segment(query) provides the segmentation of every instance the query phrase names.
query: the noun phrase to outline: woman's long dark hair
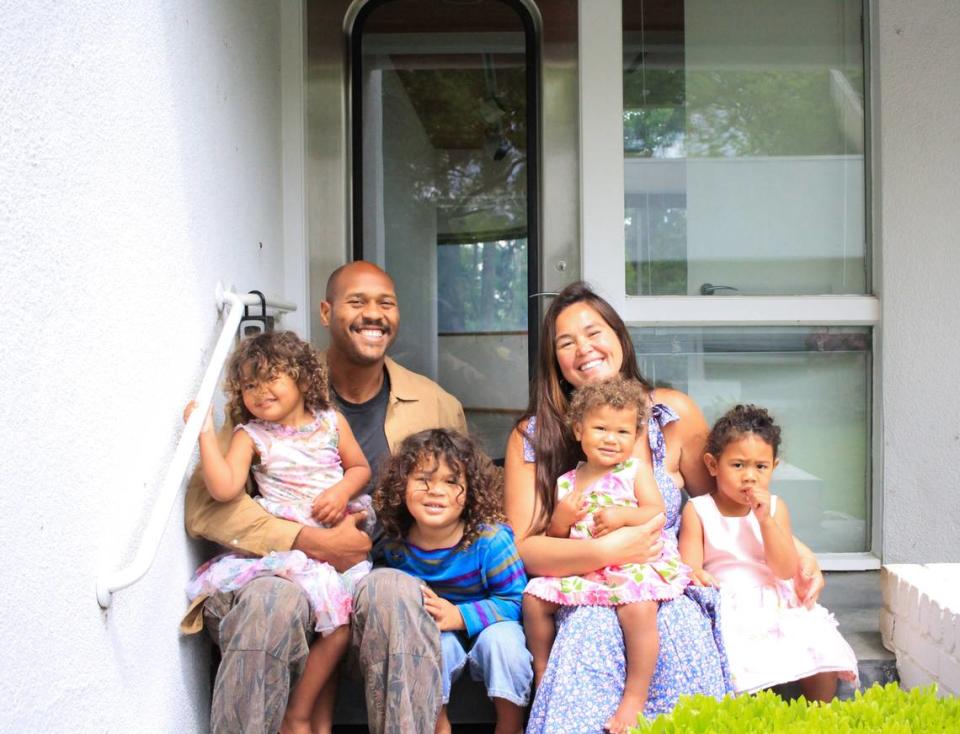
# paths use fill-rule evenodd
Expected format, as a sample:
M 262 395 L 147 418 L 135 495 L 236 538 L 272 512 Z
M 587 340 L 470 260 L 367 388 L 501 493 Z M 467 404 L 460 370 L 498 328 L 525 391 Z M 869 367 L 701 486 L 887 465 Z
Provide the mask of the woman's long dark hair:
M 574 466 L 580 455 L 580 449 L 565 421 L 565 417 L 573 387 L 562 377 L 556 355 L 556 321 L 562 311 L 577 303 L 586 303 L 596 311 L 617 335 L 623 352 L 623 362 L 619 373 L 625 378 L 639 381 L 648 392 L 653 387 L 640 373 L 633 345 L 625 324 L 613 308 L 584 282 L 578 281 L 568 285 L 556 296 L 547 310 L 542 323 L 539 344 L 540 348 L 535 375 L 530 387 L 530 401 L 525 414 L 518 424 L 518 430 L 524 434 L 529 417 L 536 417 L 536 430 L 532 440 L 536 455 L 535 487 L 536 499 L 535 515 L 531 523 L 531 532 L 543 532 L 555 507 L 555 482 L 560 475 Z

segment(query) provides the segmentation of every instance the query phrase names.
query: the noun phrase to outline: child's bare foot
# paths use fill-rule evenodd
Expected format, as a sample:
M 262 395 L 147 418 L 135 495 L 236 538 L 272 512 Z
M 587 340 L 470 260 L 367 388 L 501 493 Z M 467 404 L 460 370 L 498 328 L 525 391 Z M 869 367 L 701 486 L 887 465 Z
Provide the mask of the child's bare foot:
M 624 734 L 629 728 L 637 726 L 638 716 L 643 710 L 646 704 L 645 699 L 635 696 L 625 695 L 613 716 L 604 724 L 604 730 L 612 734 Z
M 285 715 L 281 724 L 280 734 L 312 734 L 311 726 L 309 719 L 294 719 Z

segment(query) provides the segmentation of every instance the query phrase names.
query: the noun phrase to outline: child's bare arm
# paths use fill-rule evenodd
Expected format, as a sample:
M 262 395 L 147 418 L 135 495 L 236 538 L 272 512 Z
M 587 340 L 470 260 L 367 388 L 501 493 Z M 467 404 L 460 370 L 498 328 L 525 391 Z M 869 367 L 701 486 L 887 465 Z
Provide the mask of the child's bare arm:
M 777 500 L 775 515 L 771 516 L 770 511 L 771 499 L 769 493 L 754 489 L 752 497 L 753 511 L 758 520 L 763 540 L 766 563 L 779 579 L 793 579 L 799 567 L 799 557 L 792 533 L 788 510 L 785 502 L 781 499 Z
M 207 416 L 198 439 L 202 473 L 207 490 L 214 499 L 221 502 L 227 502 L 233 500 L 243 492 L 255 451 L 252 439 L 243 431 L 237 431 L 233 434 L 225 457 L 221 452 L 211 419 Z M 188 420 L 197 404 L 192 400 L 184 409 L 184 422 Z
M 697 585 L 706 586 L 718 586 L 716 579 L 703 569 L 704 551 L 703 529 L 698 515 L 692 503 L 688 502 L 684 508 L 681 518 L 679 538 L 679 550 L 682 561 L 692 569 L 694 581 Z
M 638 507 L 613 507 L 601 509 L 594 514 L 595 537 L 600 537 L 618 528 L 628 526 L 639 526 L 656 516 L 665 512 L 664 502 L 652 472 L 648 467 L 641 466 L 636 476 L 634 486 L 634 493 L 638 503 Z
M 362 491 L 370 480 L 371 469 L 347 421 L 341 414 L 337 413 L 339 437 L 338 451 L 344 472 L 343 478 L 316 498 L 313 503 L 312 510 L 313 517 L 319 522 L 329 524 L 337 523 L 345 511 L 347 502 Z

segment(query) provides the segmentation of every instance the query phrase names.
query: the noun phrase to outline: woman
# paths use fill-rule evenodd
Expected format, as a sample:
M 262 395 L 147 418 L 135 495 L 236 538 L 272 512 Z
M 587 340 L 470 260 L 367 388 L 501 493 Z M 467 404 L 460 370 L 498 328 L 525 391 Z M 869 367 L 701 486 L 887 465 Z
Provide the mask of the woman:
M 660 527 L 677 533 L 680 488 L 698 496 L 713 486 L 702 459 L 708 427 L 700 410 L 687 395 L 674 390 L 652 387 L 640 374 L 630 336 L 616 312 L 584 283 L 573 283 L 558 294 L 545 315 L 541 333 L 539 358 L 528 411 L 508 440 L 505 469 L 505 505 L 525 567 L 531 575 L 565 576 L 587 573 L 601 567 L 626 562 L 645 563 L 659 554 Z M 581 385 L 619 375 L 640 381 L 646 387 L 651 416 L 646 434 L 638 438 L 633 455 L 655 476 L 667 506 L 666 514 L 644 526 L 620 528 L 600 538 L 587 540 L 546 537 L 545 529 L 554 507 L 555 478 L 575 465 L 579 457 L 576 445 L 563 420 L 571 392 Z M 610 607 L 579 607 L 563 609 L 557 616 L 558 631 L 548 666 L 531 711 L 528 733 L 593 734 L 600 731 L 620 700 L 625 674 L 623 642 L 616 614 Z M 686 595 L 661 605 L 658 617 L 660 652 L 645 711 L 648 716 L 671 711 L 680 694 L 722 695 L 729 689 L 725 657 L 715 623 L 716 596 L 714 590 L 690 586 Z M 810 551 L 799 545 L 805 571 L 797 581 L 798 594 L 812 603 L 822 587 L 822 577 Z

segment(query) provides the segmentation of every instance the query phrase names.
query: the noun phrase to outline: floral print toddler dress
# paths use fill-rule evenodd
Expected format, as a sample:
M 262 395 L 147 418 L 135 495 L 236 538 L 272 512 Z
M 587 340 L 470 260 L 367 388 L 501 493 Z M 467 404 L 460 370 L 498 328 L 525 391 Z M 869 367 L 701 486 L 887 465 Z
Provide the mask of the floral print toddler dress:
M 524 593 L 564 606 L 596 605 L 611 606 L 642 601 L 676 599 L 691 582 L 689 567 L 681 562 L 675 536 L 662 531 L 663 551 L 657 560 L 643 564 L 631 563 L 606 567 L 584 575 L 561 577 L 536 577 L 528 583 Z M 570 537 L 583 539 L 594 536 L 594 513 L 608 507 L 638 507 L 634 487 L 639 464 L 636 459 L 631 458 L 615 467 L 596 481 L 585 495 L 588 511 L 586 516 L 571 528 Z M 576 474 L 576 468 L 561 476 L 557 482 L 557 500 L 573 491 Z
M 261 495 L 257 500 L 270 514 L 310 526 L 320 526 L 311 516 L 312 501 L 344 476 L 338 450 L 339 436 L 336 411 L 328 410 L 316 414 L 311 424 L 297 428 L 255 419 L 235 429 L 245 431 L 254 443 L 260 461 L 250 469 Z M 232 553 L 217 556 L 201 566 L 187 586 L 188 599 L 238 590 L 255 578 L 272 575 L 287 579 L 301 587 L 309 599 L 317 631 L 324 635 L 349 622 L 355 584 L 371 570 L 371 564 L 366 560 L 340 574 L 330 564 L 314 560 L 298 550 L 271 553 L 261 558 Z M 362 527 L 370 532 L 375 522 L 369 495 L 363 495 L 348 504 L 348 512 L 366 511 L 366 519 Z

